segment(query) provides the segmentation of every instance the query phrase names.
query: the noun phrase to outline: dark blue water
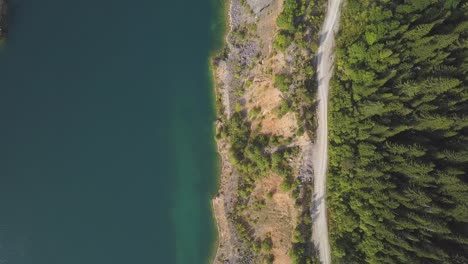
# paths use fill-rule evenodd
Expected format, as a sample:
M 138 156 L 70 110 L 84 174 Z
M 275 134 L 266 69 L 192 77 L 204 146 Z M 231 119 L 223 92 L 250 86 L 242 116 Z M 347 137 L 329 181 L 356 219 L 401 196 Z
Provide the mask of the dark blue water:
M 7 45 L 0 54 L 0 263 L 37 264 L 206 263 L 213 247 L 214 233 L 209 200 L 215 186 L 215 153 L 212 134 L 213 109 L 207 62 L 217 29 L 212 25 L 218 8 L 210 1 L 112 0 L 10 0 L 10 24 Z

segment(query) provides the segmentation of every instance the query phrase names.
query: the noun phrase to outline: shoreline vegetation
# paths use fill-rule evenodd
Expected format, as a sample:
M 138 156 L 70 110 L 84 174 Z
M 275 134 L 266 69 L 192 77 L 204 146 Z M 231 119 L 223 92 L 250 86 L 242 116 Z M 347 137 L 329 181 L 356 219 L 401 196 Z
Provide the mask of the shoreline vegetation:
M 226 45 L 225 41 L 229 31 L 228 29 L 229 21 L 229 8 L 226 7 L 230 5 L 226 3 L 231 1 L 229 0 L 225 1 L 219 0 L 212 0 L 212 6 L 215 14 L 213 18 L 212 27 L 213 33 L 212 31 L 213 38 L 212 43 L 214 43 L 208 58 L 208 72 L 212 90 L 212 102 L 216 117 L 219 115 L 217 106 L 216 108 L 216 86 L 214 72 L 215 66 L 213 62 L 220 52 Z M 219 233 L 220 231 L 219 222 L 215 208 L 214 199 L 218 191 L 221 179 L 222 159 L 217 142 L 215 144 L 217 150 L 215 170 L 216 179 L 215 182 L 216 189 L 211 198 L 210 204 L 211 212 L 215 225 L 215 239 L 212 246 L 210 254 L 208 259 L 209 263 L 214 263 L 220 243 Z M 216 127 L 216 122 L 214 122 L 212 128 L 214 132 L 213 135 L 215 135 Z M 216 137 L 212 139 L 216 141 Z
M 311 154 L 315 128 L 315 94 L 317 88 L 313 58 L 318 46 L 318 33 L 322 24 L 326 1 L 265 0 L 261 1 L 231 0 L 225 9 L 228 13 L 224 48 L 212 60 L 211 65 L 215 82 L 216 110 L 218 117 L 216 124 L 216 138 L 221 166 L 218 193 L 212 202 L 218 232 L 218 247 L 212 263 L 318 263 L 317 253 L 311 241 L 312 222 L 310 213 L 312 196 L 312 165 Z

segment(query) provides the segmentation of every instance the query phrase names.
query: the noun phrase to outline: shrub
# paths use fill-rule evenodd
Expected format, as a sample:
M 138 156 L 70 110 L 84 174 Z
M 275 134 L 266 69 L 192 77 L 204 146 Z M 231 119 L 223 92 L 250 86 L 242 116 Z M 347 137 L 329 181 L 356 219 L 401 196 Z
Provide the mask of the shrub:
M 273 245 L 271 237 L 269 237 L 265 238 L 262 242 L 262 250 L 266 252 L 270 252 L 272 248 Z
M 277 88 L 284 93 L 288 91 L 289 90 L 289 86 L 292 82 L 292 80 L 288 77 L 284 75 L 275 75 L 274 78 L 274 83 Z
M 283 32 L 280 32 L 276 37 L 273 43 L 273 45 L 276 50 L 283 51 L 291 44 L 292 40 L 293 40 L 291 36 Z

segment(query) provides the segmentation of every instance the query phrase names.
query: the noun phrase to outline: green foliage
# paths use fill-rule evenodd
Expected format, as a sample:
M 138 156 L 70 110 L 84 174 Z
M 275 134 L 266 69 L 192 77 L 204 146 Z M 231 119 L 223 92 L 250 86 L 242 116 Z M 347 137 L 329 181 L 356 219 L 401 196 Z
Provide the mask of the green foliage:
M 270 254 L 266 256 L 264 260 L 264 263 L 267 264 L 273 264 L 274 260 L 274 255 Z
M 274 78 L 274 83 L 277 88 L 284 93 L 288 91 L 289 89 L 289 85 L 291 84 L 291 80 L 288 76 L 282 75 L 275 75 Z
M 262 242 L 261 246 L 262 250 L 266 252 L 270 252 L 272 249 L 273 244 L 272 240 L 270 236 L 269 236 L 265 238 Z
M 279 16 L 278 15 L 276 23 L 281 30 L 294 31 L 295 27 L 295 23 L 296 10 L 298 6 L 296 0 L 285 0 L 283 4 L 283 10 Z
M 296 190 L 301 190 L 301 194 L 296 198 L 296 205 L 301 206 L 300 214 L 298 223 L 294 231 L 292 239 L 292 247 L 289 254 L 294 264 L 305 264 L 310 263 L 319 264 L 320 262 L 316 255 L 316 251 L 311 239 L 312 231 L 312 221 L 310 213 L 310 203 L 312 192 L 312 188 L 306 185 L 298 189 L 296 185 Z
M 233 219 L 237 231 L 243 242 L 252 247 L 254 251 L 258 249 L 256 245 L 247 220 L 241 213 L 248 205 L 253 186 L 255 180 L 273 170 L 284 177 L 287 187 L 283 190 L 288 191 L 292 188 L 292 169 L 287 160 L 298 154 L 298 148 L 291 148 L 281 149 L 271 154 L 265 149 L 284 144 L 289 144 L 290 139 L 284 139 L 280 137 L 253 133 L 250 129 L 250 125 L 243 116 L 241 112 L 235 112 L 220 130 L 229 139 L 230 145 L 230 149 L 229 154 L 231 162 L 242 176 L 238 188 L 238 200 L 233 215 Z M 265 200 L 258 200 L 249 204 L 255 209 L 260 211 L 266 204 Z M 272 197 L 272 194 L 267 195 Z
M 290 177 L 285 177 L 287 178 L 283 179 L 283 182 L 282 182 L 280 187 L 283 192 L 287 192 L 291 190 L 293 185 L 293 179 Z
M 281 118 L 282 117 L 286 114 L 292 110 L 288 101 L 283 99 L 281 102 L 281 103 L 276 110 L 276 114 Z
M 288 34 L 284 32 L 279 32 L 276 36 L 273 43 L 274 48 L 278 50 L 283 51 L 290 45 L 292 41 L 292 37 Z
M 252 243 L 252 249 L 255 253 L 259 253 L 261 249 L 261 246 L 260 241 L 256 240 L 256 241 Z
M 273 255 L 267 252 L 272 245 L 262 247 L 262 241 L 255 239 L 255 232 L 250 225 L 250 221 L 257 221 L 248 217 L 245 209 L 250 206 L 259 211 L 265 204 L 265 200 L 252 200 L 251 194 L 254 188 L 256 180 L 271 172 L 275 172 L 283 177 L 281 188 L 284 192 L 292 191 L 293 197 L 298 200 L 304 199 L 301 189 L 295 181 L 294 171 L 291 165 L 292 159 L 298 155 L 299 147 L 287 148 L 293 139 L 276 136 L 259 134 L 259 131 L 251 131 L 251 125 L 249 121 L 261 116 L 261 109 L 257 107 L 246 112 L 242 104 L 235 104 L 235 112 L 229 119 L 223 118 L 222 123 L 217 130 L 217 139 L 227 139 L 230 145 L 229 156 L 231 162 L 239 174 L 238 193 L 236 204 L 230 218 L 233 222 L 241 241 L 245 244 L 246 248 L 251 248 L 256 262 L 263 263 L 272 263 L 274 259 Z M 281 116 L 293 110 L 300 123 L 297 134 L 301 135 L 306 131 L 312 138 L 315 127 L 315 94 L 316 88 L 315 71 L 312 60 L 317 49 L 318 35 L 325 9 L 325 0 L 308 1 L 304 0 L 284 0 L 284 9 L 277 22 L 280 29 L 273 43 L 273 47 L 277 50 L 284 51 L 293 44 L 295 48 L 288 49 L 286 53 L 296 58 L 290 68 L 286 70 L 288 75 L 275 76 L 275 84 L 283 93 L 284 97 L 281 106 L 276 109 L 277 113 Z M 295 243 L 293 254 L 300 256 L 295 263 L 318 263 L 310 242 L 311 224 L 308 203 L 310 196 L 306 202 L 301 202 L 304 206 L 303 211 L 308 217 L 300 217 L 300 227 L 307 241 Z M 252 36 L 255 24 L 249 24 L 240 27 L 231 35 L 233 44 L 238 46 Z M 242 67 L 237 65 L 235 77 L 238 83 L 244 82 L 236 91 L 240 98 L 252 84 L 250 79 L 241 80 Z M 217 60 L 225 59 L 230 51 L 226 48 Z M 223 108 L 221 100 L 217 98 L 217 108 L 220 113 Z M 268 193 L 265 199 L 273 198 L 273 193 Z M 259 57 L 254 60 L 259 61 Z
M 261 107 L 257 106 L 255 107 L 253 107 L 249 113 L 249 116 L 250 118 L 254 118 L 260 115 L 261 113 Z
M 258 210 L 264 207 L 265 207 L 266 203 L 265 200 L 259 200 L 255 202 L 254 207 Z
M 309 34 L 316 32 L 318 32 L 319 22 L 318 22 L 323 12 L 321 4 L 322 4 L 323 0 L 306 1 L 302 0 L 285 0 L 283 4 L 283 10 L 277 18 L 276 23 L 280 31 L 276 37 L 273 44 L 275 49 L 283 51 L 294 41 L 303 49 L 307 48 L 308 43 L 304 34 Z M 310 21 L 314 19 L 318 21 Z M 305 28 L 307 28 L 307 33 L 306 32 Z
M 268 192 L 266 196 L 268 200 L 269 199 L 270 201 L 270 198 L 271 200 L 274 194 L 274 193 L 275 192 L 271 191 L 269 192 Z
M 337 73 L 332 81 L 330 116 L 330 159 L 328 185 L 331 245 L 334 263 L 465 263 L 468 255 L 467 246 L 468 236 L 465 228 L 468 221 L 468 186 L 467 181 L 468 155 L 466 149 L 468 142 L 468 124 L 465 117 L 468 109 L 467 76 L 468 68 L 466 47 L 468 28 L 465 24 L 468 16 L 468 5 L 463 5 L 458 1 L 409 0 L 405 1 L 371 1 L 349 0 L 343 11 L 340 34 L 337 40 Z M 295 239 L 301 241 L 299 234 Z

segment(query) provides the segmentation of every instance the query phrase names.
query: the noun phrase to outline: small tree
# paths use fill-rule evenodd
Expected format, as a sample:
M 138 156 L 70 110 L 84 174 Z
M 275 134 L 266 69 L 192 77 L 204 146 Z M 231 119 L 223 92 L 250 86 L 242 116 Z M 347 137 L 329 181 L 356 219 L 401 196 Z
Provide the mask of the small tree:
M 278 50 L 283 51 L 290 45 L 292 41 L 292 37 L 289 35 L 283 32 L 280 32 L 276 37 L 273 44 L 274 48 Z
M 266 252 L 270 252 L 272 248 L 273 245 L 272 240 L 270 236 L 266 237 L 262 242 L 262 250 Z
M 274 83 L 277 88 L 281 91 L 283 92 L 287 92 L 289 90 L 289 86 L 292 82 L 291 79 L 284 75 L 275 75 L 274 79 Z

